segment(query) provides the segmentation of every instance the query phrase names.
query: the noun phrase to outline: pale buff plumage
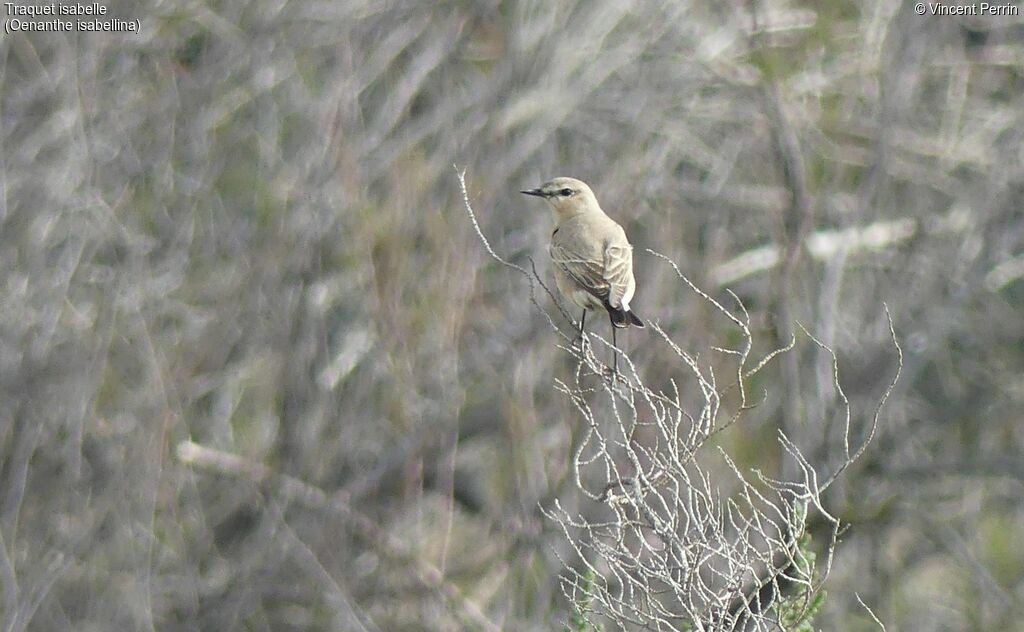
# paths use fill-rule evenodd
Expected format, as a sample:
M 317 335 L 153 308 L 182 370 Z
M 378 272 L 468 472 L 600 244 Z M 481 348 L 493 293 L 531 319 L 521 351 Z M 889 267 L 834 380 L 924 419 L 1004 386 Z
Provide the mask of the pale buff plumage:
M 632 266 L 632 248 L 621 226 L 605 214 L 589 186 L 578 179 L 561 177 L 553 179 L 536 189 L 521 192 L 544 198 L 552 209 L 556 224 L 549 249 L 554 266 L 555 283 L 564 297 L 585 310 L 581 323 L 581 332 L 586 310 L 606 309 L 614 327 L 644 326 L 642 321 L 630 311 L 630 303 L 636 287 Z

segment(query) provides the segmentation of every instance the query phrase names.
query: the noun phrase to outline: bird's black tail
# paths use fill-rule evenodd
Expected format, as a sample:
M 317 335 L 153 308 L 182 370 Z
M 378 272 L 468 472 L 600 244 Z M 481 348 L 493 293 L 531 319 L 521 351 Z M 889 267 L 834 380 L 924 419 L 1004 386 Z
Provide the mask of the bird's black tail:
M 641 328 L 645 326 L 642 320 L 631 311 L 625 311 L 619 308 L 615 308 L 607 304 L 605 306 L 609 314 L 612 325 L 617 328 L 626 328 L 631 325 Z

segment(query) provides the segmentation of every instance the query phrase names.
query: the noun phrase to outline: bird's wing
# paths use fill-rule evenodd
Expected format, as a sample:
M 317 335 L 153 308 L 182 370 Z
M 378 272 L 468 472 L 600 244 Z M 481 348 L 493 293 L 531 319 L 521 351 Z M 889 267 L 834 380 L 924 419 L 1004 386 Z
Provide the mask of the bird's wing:
M 604 274 L 605 265 L 603 261 L 585 256 L 573 251 L 564 244 L 551 244 L 549 250 L 553 263 L 573 280 L 575 284 L 603 302 L 609 298 L 610 286 Z
M 609 243 L 606 247 L 604 253 L 604 264 L 603 277 L 609 289 L 607 297 L 608 302 L 612 307 L 619 308 L 631 298 L 631 289 L 634 283 L 632 268 L 632 247 L 627 243 Z

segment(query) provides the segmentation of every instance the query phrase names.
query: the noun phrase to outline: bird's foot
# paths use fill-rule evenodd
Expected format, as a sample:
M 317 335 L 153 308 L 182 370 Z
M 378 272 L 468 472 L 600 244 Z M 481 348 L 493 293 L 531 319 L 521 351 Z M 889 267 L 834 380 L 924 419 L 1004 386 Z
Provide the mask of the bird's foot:
M 570 348 L 574 348 L 578 345 L 582 352 L 585 348 L 586 344 L 586 340 L 583 334 L 579 334 L 572 339 L 571 343 Z

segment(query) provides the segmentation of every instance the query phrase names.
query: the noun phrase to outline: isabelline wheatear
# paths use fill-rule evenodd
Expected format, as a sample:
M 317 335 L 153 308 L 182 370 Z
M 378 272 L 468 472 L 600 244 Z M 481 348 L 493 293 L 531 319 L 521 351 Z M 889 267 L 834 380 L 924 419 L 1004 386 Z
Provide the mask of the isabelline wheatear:
M 563 296 L 584 310 L 580 320 L 580 335 L 583 335 L 586 312 L 603 308 L 607 311 L 612 326 L 613 346 L 617 346 L 615 331 L 632 325 L 643 328 L 645 324 L 629 308 L 636 287 L 632 263 L 632 248 L 621 226 L 605 214 L 589 186 L 580 180 L 560 176 L 535 189 L 520 191 L 525 194 L 544 198 L 552 209 L 556 225 L 552 235 L 549 252 L 553 262 L 556 285 Z M 617 374 L 617 354 L 614 367 Z

